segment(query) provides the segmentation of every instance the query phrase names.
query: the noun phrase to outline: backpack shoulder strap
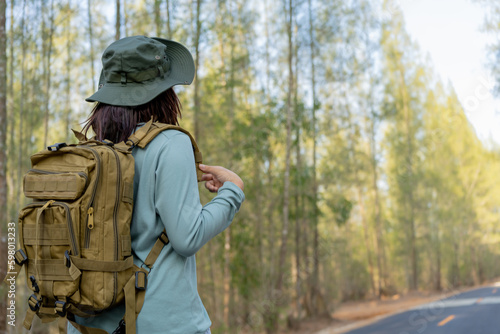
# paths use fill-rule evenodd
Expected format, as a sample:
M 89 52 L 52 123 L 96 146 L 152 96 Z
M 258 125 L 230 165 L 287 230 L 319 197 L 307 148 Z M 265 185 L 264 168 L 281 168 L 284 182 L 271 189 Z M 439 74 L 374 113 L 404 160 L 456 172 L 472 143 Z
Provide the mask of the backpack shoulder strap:
M 136 131 L 130 135 L 128 139 L 124 142 L 128 145 L 133 146 L 137 146 L 140 141 L 144 139 L 144 138 L 149 132 L 153 124 L 153 116 L 150 121 L 149 121 L 144 125 Z
M 195 158 L 197 177 L 199 183 L 203 174 L 199 168 L 199 164 L 202 163 L 202 155 L 196 142 L 193 136 L 186 130 L 182 127 L 164 123 L 154 122 L 151 120 L 147 123 L 128 139 L 133 142 L 136 147 L 145 148 L 157 135 L 166 130 L 176 130 L 185 133 L 190 138 Z

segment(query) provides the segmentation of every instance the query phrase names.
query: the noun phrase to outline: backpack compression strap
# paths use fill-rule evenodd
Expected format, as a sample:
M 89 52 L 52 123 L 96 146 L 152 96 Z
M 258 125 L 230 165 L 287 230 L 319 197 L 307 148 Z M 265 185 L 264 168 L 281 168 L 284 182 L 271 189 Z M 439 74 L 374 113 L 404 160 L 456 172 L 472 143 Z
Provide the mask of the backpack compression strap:
M 129 138 L 126 142 L 127 145 L 132 146 L 137 146 L 141 148 L 145 148 L 157 135 L 163 131 L 170 129 L 180 131 L 186 134 L 190 138 L 193 148 L 196 166 L 197 178 L 198 182 L 201 182 L 201 177 L 203 173 L 199 168 L 199 164 L 202 163 L 202 155 L 194 138 L 188 131 L 181 127 L 169 124 L 154 122 L 151 120 L 129 137 Z

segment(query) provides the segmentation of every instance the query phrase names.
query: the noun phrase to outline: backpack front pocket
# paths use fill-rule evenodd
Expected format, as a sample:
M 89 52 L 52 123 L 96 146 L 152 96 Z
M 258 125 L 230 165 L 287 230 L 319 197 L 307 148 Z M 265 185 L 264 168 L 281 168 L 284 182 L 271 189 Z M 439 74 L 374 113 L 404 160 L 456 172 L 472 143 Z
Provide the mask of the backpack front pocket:
M 86 173 L 82 172 L 63 172 L 32 169 L 25 175 L 23 184 L 24 186 L 24 193 L 26 197 L 35 199 L 46 200 L 50 199 L 70 201 L 75 200 L 83 194 L 87 185 L 88 178 Z
M 79 219 L 79 207 L 73 207 L 63 202 L 49 201 L 47 202 L 36 202 L 29 205 L 20 212 L 19 221 L 21 246 L 29 260 L 26 267 L 28 282 L 34 291 L 38 288 L 41 295 L 49 297 L 49 300 L 56 300 L 73 295 L 79 286 L 79 276 L 72 272 L 68 262 L 69 254 L 79 256 L 78 233 L 79 229 L 76 223 Z

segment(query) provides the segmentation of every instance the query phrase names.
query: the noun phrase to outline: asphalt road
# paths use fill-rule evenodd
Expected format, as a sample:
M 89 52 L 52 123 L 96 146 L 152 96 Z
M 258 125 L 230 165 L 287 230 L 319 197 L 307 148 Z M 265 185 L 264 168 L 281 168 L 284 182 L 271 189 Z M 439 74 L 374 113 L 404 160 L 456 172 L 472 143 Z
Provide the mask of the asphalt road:
M 457 294 L 451 297 L 428 304 L 422 305 L 412 309 L 383 319 L 364 327 L 347 332 L 349 334 L 500 334 L 500 287 L 492 286 L 490 287 L 480 288 L 466 292 Z

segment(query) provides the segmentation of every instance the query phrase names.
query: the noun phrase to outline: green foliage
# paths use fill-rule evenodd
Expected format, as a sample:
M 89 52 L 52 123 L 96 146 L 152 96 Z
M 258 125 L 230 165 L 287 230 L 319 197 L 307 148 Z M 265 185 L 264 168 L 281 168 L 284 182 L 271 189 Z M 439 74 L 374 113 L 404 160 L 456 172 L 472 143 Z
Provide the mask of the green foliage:
M 326 202 L 328 207 L 330 207 L 334 214 L 334 218 L 337 225 L 341 226 L 347 223 L 350 217 L 352 208 L 354 203 L 351 202 L 341 194 L 337 194 L 330 199 Z
M 478 284 L 500 275 L 498 243 L 500 239 L 500 149 L 488 149 L 476 136 L 453 89 L 442 84 L 409 36 L 395 1 L 348 1 L 314 0 L 293 2 L 292 31 L 293 88 L 289 93 L 287 18 L 281 1 L 205 0 L 200 2 L 200 21 L 196 22 L 197 1 L 143 1 L 122 1 L 121 34 L 126 35 L 144 34 L 154 36 L 157 30 L 199 52 L 197 79 L 199 104 L 196 108 L 194 87 L 175 88 L 184 107 L 182 125 L 191 131 L 200 124 L 198 141 L 207 164 L 223 165 L 236 171 L 244 178 L 246 200 L 230 229 L 210 242 L 197 254 L 199 291 L 213 321 L 213 333 L 275 332 L 288 315 L 312 315 L 328 311 L 339 301 L 419 289 L 450 289 L 461 285 Z M 13 15 L 8 17 L 7 65 L 8 79 L 7 172 L 9 220 L 16 220 L 16 213 L 23 202 L 22 175 L 29 167 L 29 155 L 42 148 L 44 135 L 50 142 L 73 141 L 70 128 L 78 129 L 92 108 L 82 100 L 93 92 L 100 70 L 99 54 L 114 38 L 115 14 L 112 2 L 91 1 L 90 18 L 86 2 L 55 0 L 51 16 L 50 2 L 14 1 Z M 287 103 L 290 92 L 293 114 L 291 140 L 288 246 L 284 266 L 283 288 L 276 290 L 284 215 L 285 192 Z M 497 34 L 499 18 L 496 2 L 488 1 L 493 10 L 487 20 L 487 29 Z M 43 64 L 50 54 L 50 90 Z M 214 196 L 200 187 L 201 202 L 206 203 Z M 45 134 L 45 101 L 49 107 L 49 131 Z M 201 27 L 198 45 L 195 39 L 198 22 Z M 54 46 L 48 51 L 49 37 Z

